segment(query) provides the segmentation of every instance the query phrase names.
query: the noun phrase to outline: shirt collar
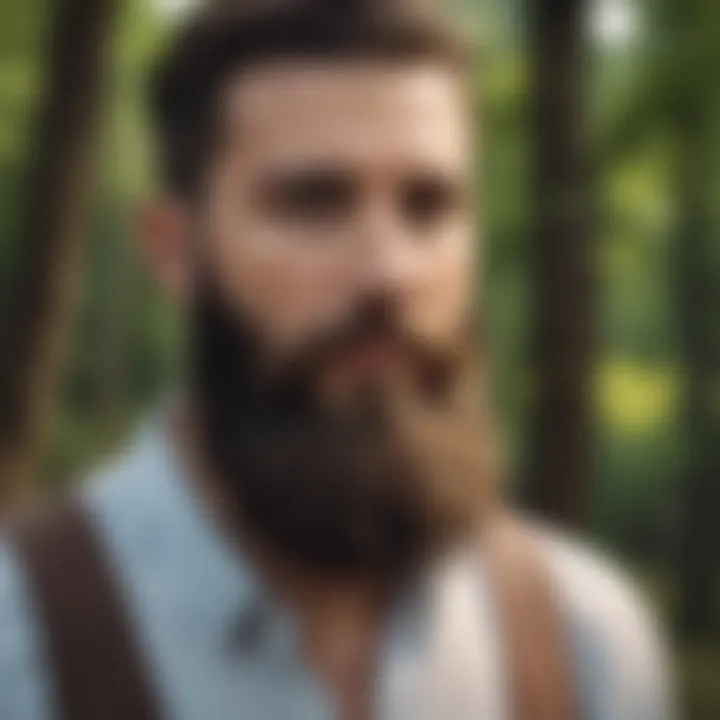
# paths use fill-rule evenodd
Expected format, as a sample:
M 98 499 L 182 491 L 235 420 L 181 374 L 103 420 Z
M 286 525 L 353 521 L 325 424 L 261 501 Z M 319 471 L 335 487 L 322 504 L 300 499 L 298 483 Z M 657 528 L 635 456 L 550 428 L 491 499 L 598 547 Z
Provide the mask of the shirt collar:
M 166 417 L 156 420 L 149 434 L 148 450 L 154 455 L 156 464 L 151 483 L 146 473 L 143 492 L 157 509 L 155 516 L 162 525 L 161 531 L 166 535 L 167 547 L 174 553 L 181 566 L 176 585 L 189 612 L 208 628 L 221 651 L 235 654 L 250 653 L 267 653 L 278 657 L 289 652 L 293 633 L 290 624 L 242 551 L 241 546 L 225 536 L 213 518 L 210 510 L 194 490 L 193 483 L 174 444 Z

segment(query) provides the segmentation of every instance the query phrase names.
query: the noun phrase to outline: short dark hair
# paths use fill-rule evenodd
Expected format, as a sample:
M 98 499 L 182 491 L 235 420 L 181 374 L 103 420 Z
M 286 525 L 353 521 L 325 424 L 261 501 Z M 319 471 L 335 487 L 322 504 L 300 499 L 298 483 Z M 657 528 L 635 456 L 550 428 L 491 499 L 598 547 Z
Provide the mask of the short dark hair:
M 156 136 L 160 179 L 170 191 L 186 196 L 193 196 L 204 173 L 218 135 L 219 100 L 226 83 L 238 72 L 264 62 L 280 59 L 411 59 L 434 58 L 451 64 L 461 70 L 467 67 L 465 45 L 451 28 L 413 0 L 293 0 L 240 0 L 220 2 L 214 1 L 189 20 L 156 67 L 151 83 L 150 110 L 153 129 Z

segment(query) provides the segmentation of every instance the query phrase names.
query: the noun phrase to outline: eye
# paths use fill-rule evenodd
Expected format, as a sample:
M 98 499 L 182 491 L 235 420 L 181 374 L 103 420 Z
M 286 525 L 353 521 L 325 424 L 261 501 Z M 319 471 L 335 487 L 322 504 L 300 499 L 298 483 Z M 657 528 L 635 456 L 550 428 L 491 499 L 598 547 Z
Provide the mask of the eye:
M 358 196 L 358 188 L 352 177 L 343 172 L 331 170 L 308 170 L 273 178 L 266 184 L 263 192 L 264 204 L 269 213 L 288 222 L 322 222 L 343 220 L 352 213 Z
M 436 176 L 429 175 L 419 177 L 406 181 L 401 192 L 401 211 L 406 221 L 420 229 L 432 226 L 445 221 L 463 209 L 466 204 L 467 194 L 461 182 L 440 175 Z

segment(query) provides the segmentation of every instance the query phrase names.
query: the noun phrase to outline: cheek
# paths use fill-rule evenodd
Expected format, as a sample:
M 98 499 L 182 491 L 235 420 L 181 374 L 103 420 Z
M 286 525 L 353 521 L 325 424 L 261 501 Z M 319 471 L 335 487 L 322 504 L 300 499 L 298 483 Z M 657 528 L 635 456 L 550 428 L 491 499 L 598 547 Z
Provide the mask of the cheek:
M 415 283 L 410 312 L 414 315 L 414 326 L 433 337 L 453 336 L 464 329 L 472 311 L 477 268 L 473 239 L 463 236 L 438 245 L 423 261 Z
M 279 226 L 271 221 L 238 211 L 232 219 L 228 213 L 218 213 L 215 217 L 224 221 L 215 223 L 212 242 L 214 270 L 222 289 L 235 305 L 260 325 L 271 343 L 278 347 L 293 347 L 314 330 L 335 318 L 350 301 L 351 284 L 350 279 L 351 263 L 341 242 L 308 237 L 302 232 Z

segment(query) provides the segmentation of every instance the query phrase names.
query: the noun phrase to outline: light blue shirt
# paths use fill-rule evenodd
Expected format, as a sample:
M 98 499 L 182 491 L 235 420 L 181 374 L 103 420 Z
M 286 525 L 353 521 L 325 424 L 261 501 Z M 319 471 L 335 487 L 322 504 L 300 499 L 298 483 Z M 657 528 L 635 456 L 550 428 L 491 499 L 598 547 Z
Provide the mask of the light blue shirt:
M 301 659 L 292 619 L 278 606 L 236 548 L 228 545 L 199 504 L 163 432 L 153 428 L 114 464 L 88 483 L 84 492 L 119 582 L 150 670 L 156 694 L 168 720 L 331 720 L 336 716 L 330 697 Z M 375 694 L 376 717 L 386 720 L 502 720 L 512 716 L 502 642 L 481 557 L 460 549 L 427 572 L 422 581 L 400 602 L 382 645 Z M 559 607 L 569 630 L 583 718 L 590 720 L 664 720 L 670 713 L 662 649 L 651 622 L 625 581 L 587 549 L 557 535 L 538 529 L 537 536 L 554 577 Z M 51 674 L 21 566 L 7 545 L 0 544 L 0 720 L 55 720 Z

